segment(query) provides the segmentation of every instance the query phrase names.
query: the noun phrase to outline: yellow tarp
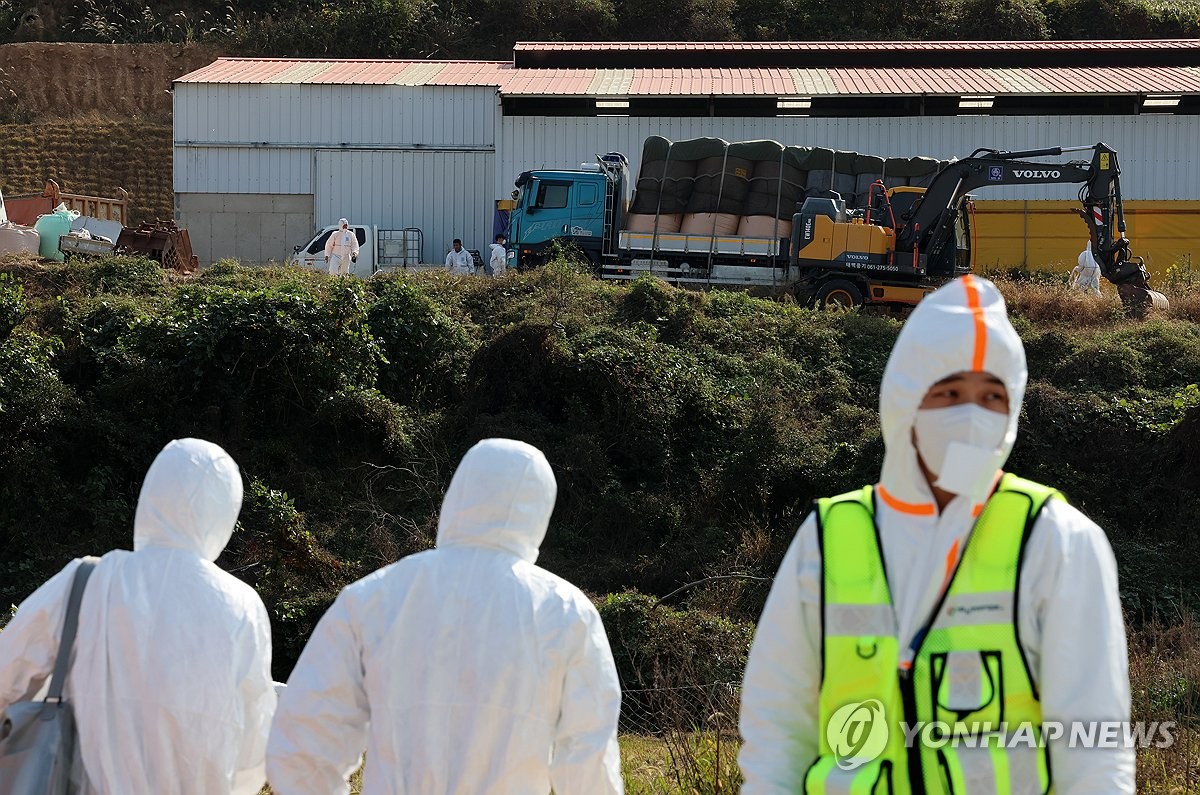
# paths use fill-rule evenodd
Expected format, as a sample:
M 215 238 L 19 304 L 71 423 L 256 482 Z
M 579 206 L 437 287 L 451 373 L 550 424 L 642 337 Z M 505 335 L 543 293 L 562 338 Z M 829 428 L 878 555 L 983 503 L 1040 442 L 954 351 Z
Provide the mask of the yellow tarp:
M 1086 223 L 1071 210 L 1081 206 L 1076 201 L 998 201 L 976 200 L 975 220 L 976 268 L 982 270 L 992 267 L 1024 265 L 1032 269 L 1067 271 L 1073 268 L 1088 239 Z M 1126 201 L 1125 205 L 1126 233 L 1132 254 L 1143 257 L 1154 280 L 1160 281 L 1172 264 L 1186 262 L 1200 265 L 1200 201 Z

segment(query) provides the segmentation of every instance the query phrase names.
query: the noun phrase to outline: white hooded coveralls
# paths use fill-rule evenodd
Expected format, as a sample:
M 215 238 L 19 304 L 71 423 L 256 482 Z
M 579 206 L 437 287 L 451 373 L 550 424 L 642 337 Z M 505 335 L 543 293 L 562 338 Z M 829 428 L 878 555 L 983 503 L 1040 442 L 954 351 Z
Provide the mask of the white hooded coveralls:
M 1072 286 L 1078 289 L 1092 293 L 1096 295 L 1101 295 L 1100 283 L 1101 269 L 1092 252 L 1091 242 L 1089 241 L 1085 250 L 1079 255 L 1076 266 L 1071 272 Z
M 506 269 L 507 253 L 506 247 L 498 243 L 492 243 L 490 249 L 489 263 L 492 269 L 492 273 L 493 277 L 498 277 L 503 275 Z
M 319 622 L 283 692 L 268 746 L 268 776 L 275 795 L 330 795 L 349 792 L 347 781 L 366 749 L 363 795 L 524 795 L 539 793 L 608 795 L 623 792 L 616 735 L 620 700 L 619 684 L 607 637 L 595 607 L 575 586 L 534 565 L 555 502 L 556 484 L 551 468 L 539 450 L 517 441 L 493 439 L 480 442 L 468 452 L 455 473 L 442 505 L 436 549 L 407 557 L 347 587 Z
M 199 439 L 174 440 L 161 451 L 146 475 L 135 515 L 134 551 L 114 550 L 104 555 L 87 583 L 81 605 L 75 650 L 66 681 L 65 698 L 75 706 L 82 760 L 88 779 L 81 792 L 102 795 L 256 795 L 265 781 L 264 758 L 268 730 L 276 700 L 270 673 L 270 629 L 266 609 L 252 588 L 213 564 L 228 542 L 242 504 L 242 481 L 236 464 L 217 446 Z M 0 709 L 45 690 L 53 667 L 69 593 L 79 560 L 73 561 L 24 601 L 10 624 L 0 634 Z
M 903 650 L 924 625 L 957 561 L 950 550 L 963 548 L 976 510 L 989 493 L 956 496 L 939 515 L 931 490 L 919 469 L 911 434 L 918 406 L 931 385 L 956 372 L 983 369 L 1004 381 L 1010 401 L 1009 427 L 996 466 L 1002 466 L 1013 446 L 1027 375 L 1023 345 L 1008 319 L 1003 298 L 991 282 L 970 276 L 951 282 L 923 300 L 904 325 L 885 370 L 880 395 L 880 416 L 886 451 L 878 487 L 876 520 Z M 1044 721 L 1129 721 L 1130 705 L 1126 641 L 1114 557 L 1104 532 L 1073 506 L 1052 499 L 1034 524 L 1024 559 L 1017 600 L 1020 639 L 1039 689 Z M 780 567 L 758 625 L 745 674 L 740 723 L 744 743 L 738 756 L 745 778 L 744 795 L 781 795 L 802 792 L 805 773 L 818 754 L 822 563 L 813 514 L 802 523 Z M 1065 738 L 1048 743 L 1054 790 L 1060 795 L 1134 793 L 1134 751 L 1126 748 L 1069 749 Z
M 346 219 L 339 219 L 339 229 L 334 231 L 326 241 L 325 252 L 328 262 L 328 272 L 332 275 L 348 275 L 351 262 L 351 258 L 356 258 L 359 253 L 359 245 L 356 232 L 353 228 L 341 228 L 347 224 Z
M 448 252 L 446 257 L 445 264 L 448 271 L 454 275 L 473 275 L 475 271 L 473 257 L 465 248 L 455 252 L 452 247 Z

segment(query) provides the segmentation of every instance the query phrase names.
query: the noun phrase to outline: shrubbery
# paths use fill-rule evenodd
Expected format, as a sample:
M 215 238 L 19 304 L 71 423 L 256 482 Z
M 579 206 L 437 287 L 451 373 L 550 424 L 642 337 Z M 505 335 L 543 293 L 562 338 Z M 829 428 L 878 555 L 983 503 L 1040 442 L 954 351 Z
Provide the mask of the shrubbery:
M 222 444 L 240 464 L 247 487 L 241 522 L 222 564 L 259 588 L 272 614 L 280 679 L 285 676 L 306 634 L 340 587 L 385 563 L 432 545 L 441 495 L 461 455 L 480 438 L 509 435 L 543 448 L 559 481 L 558 504 L 540 562 L 597 594 L 618 593 L 603 605 L 626 682 L 647 683 L 677 655 L 707 655 L 697 679 L 735 679 L 757 614 L 785 548 L 814 498 L 860 485 L 876 476 L 883 449 L 877 421 L 878 383 L 900 323 L 889 317 L 809 311 L 732 292 L 690 293 L 645 279 L 624 288 L 595 280 L 564 262 L 500 281 L 452 279 L 441 273 L 342 280 L 292 269 L 248 269 L 227 261 L 181 281 L 142 259 L 109 259 L 49 266 L 14 260 L 0 265 L 0 597 L 17 602 L 73 556 L 130 544 L 137 493 L 148 463 L 169 439 L 196 435 Z M 1055 287 L 1005 282 L 1016 322 L 1027 344 L 1032 377 L 1012 469 L 1056 485 L 1109 531 L 1120 558 L 1126 603 L 1138 615 L 1196 602 L 1200 589 L 1188 563 L 1200 550 L 1191 521 L 1200 509 L 1195 460 L 1200 373 L 1200 326 L 1180 316 L 1132 324 L 1106 311 L 1051 314 Z M 666 606 L 652 600 L 686 586 Z

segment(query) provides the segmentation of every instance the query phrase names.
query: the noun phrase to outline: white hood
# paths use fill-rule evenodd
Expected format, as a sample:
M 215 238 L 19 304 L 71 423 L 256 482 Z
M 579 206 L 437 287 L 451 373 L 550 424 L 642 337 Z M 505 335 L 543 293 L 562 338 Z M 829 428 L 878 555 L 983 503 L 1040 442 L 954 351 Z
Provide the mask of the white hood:
M 880 392 L 881 427 L 886 449 L 880 483 L 889 495 L 905 503 L 929 503 L 933 495 L 918 466 L 917 453 L 912 441 L 912 430 L 918 406 L 931 386 L 947 376 L 964 371 L 985 371 L 997 377 L 1006 385 L 1010 408 L 1008 428 L 996 466 L 1002 468 L 1015 441 L 1019 414 L 1028 375 L 1023 344 L 1009 321 L 1004 298 L 991 281 L 968 275 L 950 282 L 922 300 L 902 328 L 885 369 Z M 965 495 L 976 501 L 984 495 Z
M 550 466 L 541 451 L 526 443 L 505 439 L 485 439 L 471 448 L 459 464 L 443 501 L 437 536 L 437 547 L 468 546 L 487 547 L 511 553 L 531 563 L 536 561 L 556 500 L 557 484 Z
M 140 494 L 134 522 L 134 549 L 139 550 L 150 547 L 169 548 L 190 551 L 209 561 L 215 561 L 230 539 L 242 504 L 243 486 L 238 466 L 223 449 L 212 443 L 197 439 L 183 439 L 170 442 L 157 456 L 147 473 Z

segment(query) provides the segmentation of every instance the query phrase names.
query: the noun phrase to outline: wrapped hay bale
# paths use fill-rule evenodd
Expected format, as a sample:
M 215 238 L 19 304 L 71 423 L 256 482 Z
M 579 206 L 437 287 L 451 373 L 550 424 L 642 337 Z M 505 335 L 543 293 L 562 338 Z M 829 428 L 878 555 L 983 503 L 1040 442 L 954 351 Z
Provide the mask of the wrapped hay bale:
M 655 217 L 654 213 L 644 214 L 638 214 L 630 213 L 627 217 L 625 226 L 628 231 L 642 233 L 655 233 Z M 682 223 L 683 214 L 659 214 L 658 219 L 657 233 L 675 233 L 679 231 Z
M 734 214 L 720 213 L 690 213 L 684 215 L 680 231 L 685 234 L 696 235 L 731 236 L 736 235 L 739 226 L 740 216 Z
M 762 160 L 757 163 L 751 180 L 749 193 L 743 207 L 743 214 L 748 215 L 777 215 L 782 219 L 790 219 L 794 213 L 796 204 L 803 201 L 809 173 L 801 168 L 790 150 L 800 148 L 791 147 L 782 160 L 778 157 L 772 160 Z
M 741 217 L 738 228 L 737 235 L 745 237 L 766 238 L 770 239 L 779 238 L 791 238 L 792 220 L 781 220 L 772 215 L 750 215 Z

